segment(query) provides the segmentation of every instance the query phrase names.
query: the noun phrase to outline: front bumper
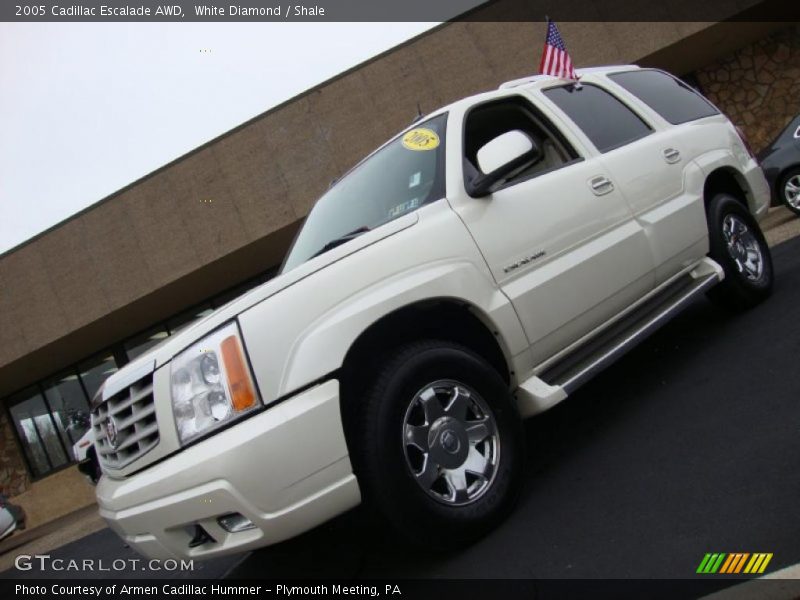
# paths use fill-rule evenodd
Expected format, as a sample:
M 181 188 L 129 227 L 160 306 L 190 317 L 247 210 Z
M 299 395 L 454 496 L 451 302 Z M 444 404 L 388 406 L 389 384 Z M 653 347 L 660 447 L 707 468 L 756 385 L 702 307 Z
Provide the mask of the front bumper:
M 101 515 L 131 547 L 149 558 L 203 558 L 238 552 L 278 542 L 302 533 L 359 504 L 360 493 L 349 459 L 341 422 L 338 380 L 329 380 L 122 480 L 102 477 L 96 490 Z M 240 512 L 256 526 L 236 533 L 228 532 L 217 523 L 218 516 Z M 189 544 L 198 523 L 214 540 L 190 549 Z

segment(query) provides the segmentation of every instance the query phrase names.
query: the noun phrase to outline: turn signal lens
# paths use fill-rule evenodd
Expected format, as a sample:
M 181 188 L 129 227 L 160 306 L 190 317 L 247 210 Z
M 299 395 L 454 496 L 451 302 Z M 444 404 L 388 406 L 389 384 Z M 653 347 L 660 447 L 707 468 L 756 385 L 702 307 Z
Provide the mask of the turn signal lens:
M 229 336 L 222 341 L 221 346 L 222 357 L 227 372 L 232 404 L 235 411 L 240 412 L 252 407 L 255 403 L 255 392 L 238 338 L 234 336 Z

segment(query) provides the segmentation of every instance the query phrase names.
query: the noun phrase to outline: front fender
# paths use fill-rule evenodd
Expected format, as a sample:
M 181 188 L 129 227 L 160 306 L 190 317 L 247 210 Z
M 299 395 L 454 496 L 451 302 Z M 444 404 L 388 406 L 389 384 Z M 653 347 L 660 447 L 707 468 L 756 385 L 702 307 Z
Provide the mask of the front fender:
M 479 251 L 465 227 L 446 202 L 438 202 L 421 209 L 418 223 L 335 263 L 246 311 L 239 316 L 241 328 L 261 393 L 268 404 L 340 369 L 349 348 L 364 330 L 384 316 L 406 306 L 427 300 L 453 298 L 470 305 L 497 332 L 501 347 L 513 364 L 524 363 L 528 344 L 518 318 L 509 300 L 497 287 Z

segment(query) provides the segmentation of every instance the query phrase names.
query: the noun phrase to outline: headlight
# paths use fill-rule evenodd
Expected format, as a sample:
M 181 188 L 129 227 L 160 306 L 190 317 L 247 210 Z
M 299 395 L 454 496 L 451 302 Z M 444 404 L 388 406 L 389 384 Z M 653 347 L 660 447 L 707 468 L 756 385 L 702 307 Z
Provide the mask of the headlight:
M 233 421 L 256 408 L 260 404 L 246 359 L 236 323 L 232 322 L 204 338 L 175 357 L 171 364 L 171 384 L 173 411 L 181 443 L 184 444 L 216 428 Z

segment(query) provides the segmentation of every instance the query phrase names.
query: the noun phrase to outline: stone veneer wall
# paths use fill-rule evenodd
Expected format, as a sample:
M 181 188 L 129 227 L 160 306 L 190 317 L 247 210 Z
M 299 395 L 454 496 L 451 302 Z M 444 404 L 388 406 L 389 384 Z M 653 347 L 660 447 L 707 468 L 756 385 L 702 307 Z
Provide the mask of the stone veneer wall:
M 795 25 L 757 41 L 702 69 L 695 73 L 705 95 L 729 116 L 733 122 L 743 129 L 755 151 L 759 151 L 772 141 L 793 117 L 800 113 L 800 25 Z
M 30 488 L 31 483 L 27 469 L 14 433 L 12 429 L 12 425 L 5 410 L 0 409 L 0 491 L 8 497 L 17 496 Z

